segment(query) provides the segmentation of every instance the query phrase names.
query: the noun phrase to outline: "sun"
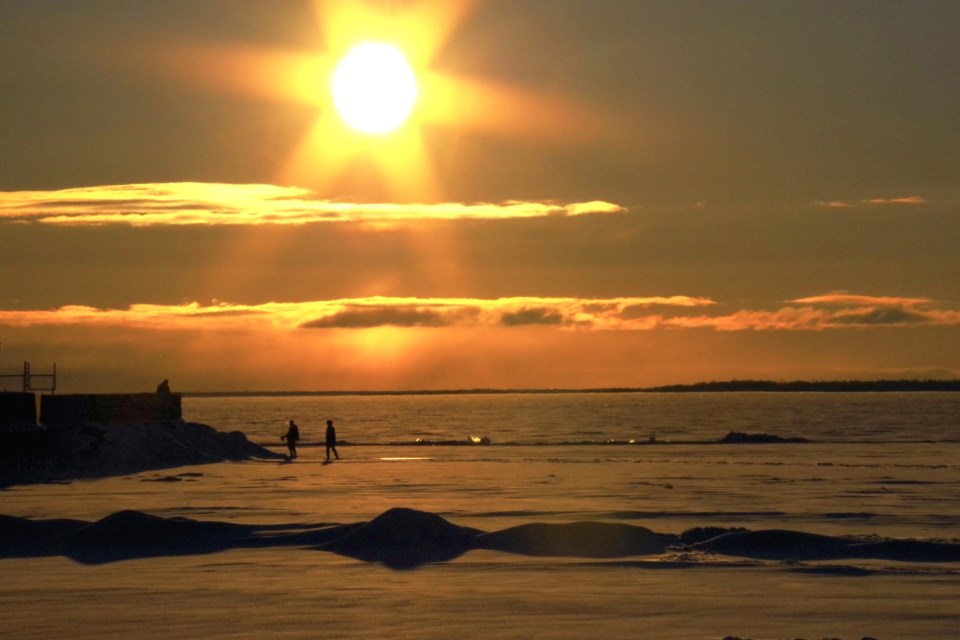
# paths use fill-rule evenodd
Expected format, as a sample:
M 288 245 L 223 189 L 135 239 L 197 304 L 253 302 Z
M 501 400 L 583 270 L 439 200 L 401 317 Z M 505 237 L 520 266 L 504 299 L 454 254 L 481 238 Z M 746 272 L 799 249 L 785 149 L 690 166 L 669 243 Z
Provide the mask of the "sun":
M 353 129 L 369 135 L 382 135 L 394 131 L 406 121 L 412 112 L 418 96 L 418 88 L 416 76 L 405 56 L 395 45 L 379 42 L 364 42 L 355 46 L 339 61 L 332 75 L 331 86 L 334 105 L 341 118 Z
M 189 84 L 205 92 L 211 89 L 247 100 L 298 105 L 314 114 L 278 163 L 271 181 L 286 185 L 300 185 L 334 197 L 346 193 L 411 202 L 444 202 L 444 179 L 449 176 L 462 141 L 496 139 L 521 140 L 538 145 L 580 145 L 601 135 L 619 145 L 647 144 L 647 139 L 624 134 L 637 129 L 636 124 L 558 96 L 505 83 L 449 73 L 439 56 L 480 0 L 405 0 L 401 3 L 352 0 L 307 0 L 314 8 L 319 37 L 315 51 L 292 51 L 287 48 L 227 45 L 198 41 L 170 43 L 156 49 L 147 46 L 142 63 L 161 70 L 172 82 Z M 444 163 L 433 156 L 443 152 Z

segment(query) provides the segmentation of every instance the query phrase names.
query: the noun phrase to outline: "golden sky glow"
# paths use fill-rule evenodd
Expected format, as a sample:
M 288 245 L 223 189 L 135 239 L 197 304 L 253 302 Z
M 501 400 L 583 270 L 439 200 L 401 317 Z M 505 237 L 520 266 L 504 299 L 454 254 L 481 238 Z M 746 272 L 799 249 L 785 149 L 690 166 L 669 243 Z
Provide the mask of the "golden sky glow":
M 403 11 L 395 11 L 375 2 L 350 2 L 342 0 L 314 0 L 315 11 L 322 36 L 314 52 L 298 54 L 277 50 L 213 46 L 191 43 L 147 51 L 149 64 L 161 66 L 176 82 L 190 82 L 211 91 L 235 92 L 315 108 L 315 119 L 273 177 L 276 183 L 311 187 L 324 194 L 336 190 L 349 173 L 369 169 L 382 181 L 388 199 L 401 202 L 442 202 L 446 196 L 436 178 L 434 163 L 424 137 L 424 127 L 438 127 L 516 139 L 529 139 L 548 146 L 570 145 L 601 136 L 613 145 L 636 142 L 636 123 L 614 122 L 613 116 L 569 98 L 561 99 L 518 86 L 446 73 L 433 66 L 439 51 L 476 6 L 474 0 L 417 0 L 405 3 Z M 243 74 L 222 74 L 222 68 L 243 68 Z M 387 65 L 387 78 L 374 76 Z
M 178 389 L 325 389 L 638 386 L 737 377 L 960 377 L 960 179 L 960 129 L 956 125 L 960 43 L 950 27 L 960 22 L 960 4 L 870 0 L 755 3 L 747 13 L 727 3 L 600 0 L 308 0 L 277 3 L 196 0 L 189 3 L 48 0 L 20 3 L 0 21 L 0 371 L 23 361 L 57 362 L 67 389 L 138 390 L 168 376 Z M 362 52 L 391 52 L 350 67 Z M 394 63 L 394 72 L 362 79 Z

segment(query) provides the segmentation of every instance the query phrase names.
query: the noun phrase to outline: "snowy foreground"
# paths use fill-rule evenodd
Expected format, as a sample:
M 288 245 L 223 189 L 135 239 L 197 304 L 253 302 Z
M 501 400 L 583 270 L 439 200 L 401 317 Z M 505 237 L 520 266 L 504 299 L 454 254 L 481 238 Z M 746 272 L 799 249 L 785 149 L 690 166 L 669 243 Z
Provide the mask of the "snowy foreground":
M 325 465 L 322 448 L 303 448 L 296 462 L 262 459 L 182 466 L 97 479 L 11 486 L 0 493 L 0 629 L 4 637 L 283 638 L 747 638 L 936 639 L 955 637 L 960 627 L 960 546 L 949 529 L 941 536 L 898 536 L 882 529 L 882 509 L 851 489 L 866 478 L 884 478 L 889 487 L 943 484 L 956 469 L 942 464 L 897 466 L 874 460 L 856 468 L 822 464 L 830 450 L 806 444 L 801 456 L 821 460 L 817 469 L 784 460 L 800 454 L 779 445 L 742 445 L 734 451 L 692 447 L 637 452 L 637 448 L 585 452 L 568 448 L 340 447 L 341 460 Z M 776 469 L 777 484 L 755 495 L 747 490 L 760 456 Z M 830 527 L 802 525 L 814 508 L 832 515 Z M 917 517 L 918 531 L 936 530 L 928 516 Z M 624 490 L 634 495 L 625 512 Z

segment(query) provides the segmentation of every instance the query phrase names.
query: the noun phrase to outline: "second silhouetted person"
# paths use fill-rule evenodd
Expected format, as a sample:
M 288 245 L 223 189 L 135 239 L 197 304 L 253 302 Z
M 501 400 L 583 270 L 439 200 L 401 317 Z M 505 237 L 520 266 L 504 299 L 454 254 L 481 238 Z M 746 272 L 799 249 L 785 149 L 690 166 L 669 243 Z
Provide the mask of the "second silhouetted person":
M 336 448 L 336 430 L 332 420 L 327 420 L 326 435 L 325 442 L 326 440 L 326 460 L 330 462 L 330 453 L 332 451 L 336 458 L 339 459 L 339 455 Z

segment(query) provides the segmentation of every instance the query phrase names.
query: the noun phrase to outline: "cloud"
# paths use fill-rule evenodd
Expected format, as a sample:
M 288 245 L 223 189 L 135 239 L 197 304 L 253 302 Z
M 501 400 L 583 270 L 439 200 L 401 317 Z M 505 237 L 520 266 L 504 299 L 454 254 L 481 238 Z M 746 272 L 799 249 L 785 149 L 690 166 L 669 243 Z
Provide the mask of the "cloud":
M 385 326 L 404 327 L 433 327 L 452 326 L 463 323 L 476 315 L 476 310 L 467 306 L 447 312 L 408 305 L 391 306 L 387 305 L 375 305 L 367 307 L 346 309 L 300 324 L 299 328 L 318 329 L 345 328 L 350 329 L 369 328 Z
M 921 204 L 925 204 L 929 203 L 926 199 L 920 196 L 909 196 L 911 197 L 891 198 L 887 199 L 883 198 L 876 198 L 861 201 L 865 204 L 878 205 L 898 205 L 905 204 L 910 205 Z
M 889 296 L 872 296 L 843 293 L 833 293 L 825 295 L 801 298 L 790 301 L 787 306 L 774 310 L 743 310 L 725 316 L 709 317 L 686 317 L 670 319 L 670 325 L 680 327 L 711 327 L 720 331 L 767 330 L 794 331 L 821 331 L 830 329 L 911 326 L 960 326 L 960 311 L 949 309 L 935 308 L 930 299 Z
M 506 326 L 537 325 L 558 325 L 564 322 L 563 316 L 555 310 L 548 308 L 540 307 L 542 308 L 529 308 L 511 312 L 506 312 L 501 315 L 501 323 Z
M 826 208 L 856 208 L 857 205 L 853 203 L 844 201 L 818 201 L 815 205 Z
M 933 300 L 925 298 L 856 295 L 845 293 L 832 294 L 796 299 L 796 303 L 827 306 L 830 310 L 823 320 L 829 326 L 858 326 L 862 327 L 877 326 L 939 325 L 951 325 L 960 323 L 960 311 L 933 308 Z
M 838 292 L 819 296 L 806 297 L 793 300 L 792 302 L 802 304 L 847 305 L 892 306 L 902 307 L 907 306 L 915 306 L 932 302 L 931 300 L 924 298 L 914 298 L 891 296 L 876 296 L 860 295 Z
M 0 326 L 111 326 L 163 330 L 237 330 L 264 329 L 290 331 L 355 330 L 392 327 L 429 329 L 489 327 L 508 331 L 523 327 L 586 332 L 709 329 L 717 331 L 815 331 L 881 327 L 960 326 L 960 310 L 939 307 L 931 299 L 833 293 L 791 300 L 776 309 L 743 309 L 711 315 L 702 310 L 717 308 L 717 303 L 710 299 L 685 296 L 657 297 L 575 298 L 519 297 L 493 299 L 372 297 L 305 302 L 273 302 L 251 305 L 225 303 L 169 305 L 137 304 L 124 309 L 101 309 L 84 306 L 67 306 L 49 310 L 21 311 L 0 311 Z
M 833 321 L 838 324 L 845 324 L 865 326 L 876 325 L 891 325 L 924 324 L 931 320 L 930 315 L 908 309 L 900 308 L 879 308 L 870 308 L 858 311 L 853 311 L 835 316 Z
M 819 201 L 815 203 L 817 206 L 827 208 L 857 208 L 863 205 L 922 205 L 929 204 L 928 200 L 921 196 L 907 196 L 909 197 L 887 198 L 877 198 L 865 199 L 855 202 L 838 200 L 828 201 Z
M 628 329 L 644 325 L 646 319 L 636 317 L 636 309 L 669 306 L 680 308 L 703 307 L 715 304 L 711 299 L 683 296 L 661 297 L 631 297 L 600 299 L 521 297 L 490 299 L 458 298 L 411 298 L 377 297 L 289 303 L 272 302 L 255 305 L 235 304 L 215 301 L 206 306 L 195 302 L 179 305 L 136 304 L 124 309 L 104 309 L 74 305 L 51 310 L 19 311 L 0 311 L 0 325 L 20 326 L 85 324 L 138 326 L 147 328 L 252 327 L 260 325 L 291 329 L 355 329 L 385 326 L 402 327 L 507 326 L 542 324 L 610 330 Z
M 190 225 L 299 225 L 326 222 L 392 223 L 406 221 L 480 219 L 505 219 L 623 213 L 627 210 L 619 205 L 602 201 L 561 204 L 554 202 L 509 201 L 504 203 L 436 203 L 432 204 L 362 203 L 343 202 L 320 198 L 309 189 L 265 184 L 234 184 L 182 182 L 170 183 L 114 185 L 57 190 L 0 192 L 0 221 L 11 223 L 39 223 L 51 225 L 87 226 L 121 224 L 140 227 Z
M 298 324 L 299 328 L 318 329 L 341 328 L 370 328 L 376 326 L 418 326 L 422 327 L 487 326 L 515 327 L 529 325 L 546 325 L 573 328 L 605 330 L 619 330 L 638 327 L 642 322 L 631 316 L 632 310 L 640 307 L 671 306 L 684 307 L 707 306 L 714 304 L 710 299 L 683 296 L 667 297 L 636 297 L 601 299 L 520 297 L 493 299 L 418 299 L 381 297 L 333 301 L 328 309 L 317 309 L 318 317 Z

